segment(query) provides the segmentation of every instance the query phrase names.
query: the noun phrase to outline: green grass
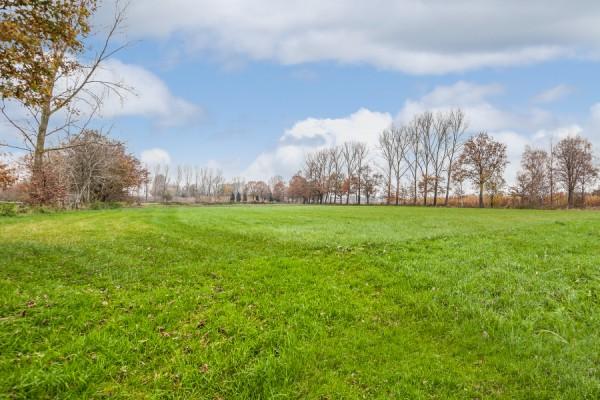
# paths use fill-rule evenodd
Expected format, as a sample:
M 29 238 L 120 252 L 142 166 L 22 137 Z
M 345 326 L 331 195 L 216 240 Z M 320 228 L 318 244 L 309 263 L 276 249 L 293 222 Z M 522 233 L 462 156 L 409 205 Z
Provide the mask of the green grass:
M 449 398 L 600 399 L 600 213 L 588 212 L 364 207 L 236 206 L 228 207 L 123 209 L 0 218 L 0 398 L 158 398 L 227 399 Z

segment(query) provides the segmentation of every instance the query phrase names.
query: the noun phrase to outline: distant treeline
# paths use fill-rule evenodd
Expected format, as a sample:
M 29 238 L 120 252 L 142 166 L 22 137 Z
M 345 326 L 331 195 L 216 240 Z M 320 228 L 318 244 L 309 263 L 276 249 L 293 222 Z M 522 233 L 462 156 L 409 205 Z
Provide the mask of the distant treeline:
M 31 158 L 25 157 L 16 169 L 0 163 L 0 199 L 19 200 L 31 203 L 75 208 L 99 202 L 129 201 L 134 202 L 186 202 L 190 203 L 263 202 L 318 204 L 371 204 L 480 207 L 546 208 L 600 206 L 600 194 L 596 188 L 598 169 L 594 162 L 592 143 L 579 136 L 566 137 L 544 149 L 527 147 L 522 155 L 520 170 L 513 185 L 507 185 L 504 175 L 507 164 L 507 146 L 484 132 L 468 135 L 465 115 L 459 108 L 445 113 L 426 112 L 418 115 L 406 125 L 392 126 L 380 133 L 377 146 L 372 148 L 361 142 L 346 142 L 338 146 L 328 147 L 306 154 L 303 168 L 287 180 L 280 176 L 274 176 L 268 181 L 247 181 L 240 177 L 227 180 L 219 169 L 188 166 L 156 165 L 150 169 L 141 165 L 137 158 L 127 152 L 124 145 L 97 131 L 87 130 L 62 145 L 62 149 L 47 154 L 43 173 L 32 174 Z

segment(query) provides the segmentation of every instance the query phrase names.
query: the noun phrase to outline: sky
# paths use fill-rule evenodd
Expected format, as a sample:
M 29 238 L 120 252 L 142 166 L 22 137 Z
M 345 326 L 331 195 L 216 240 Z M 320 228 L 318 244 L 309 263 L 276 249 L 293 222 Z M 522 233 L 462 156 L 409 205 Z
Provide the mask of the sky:
M 375 148 L 378 134 L 392 123 L 402 124 L 419 112 L 460 107 L 466 111 L 470 133 L 485 131 L 507 144 L 510 164 L 507 170 L 507 181 L 513 181 L 524 146 L 548 147 L 550 140 L 580 133 L 600 147 L 600 2 L 596 0 L 368 0 L 287 0 L 131 0 L 120 40 L 132 43 L 106 64 L 100 74 L 123 81 L 135 90 L 123 98 L 108 98 L 97 124 L 107 127 L 146 163 L 185 164 L 220 168 L 228 178 L 265 179 L 277 174 L 288 178 L 300 168 L 305 152 L 351 140 L 362 140 Z M 113 10 L 115 0 L 105 0 L 93 23 L 98 27 L 105 26 Z M 8 135 L 6 126 L 0 135 Z

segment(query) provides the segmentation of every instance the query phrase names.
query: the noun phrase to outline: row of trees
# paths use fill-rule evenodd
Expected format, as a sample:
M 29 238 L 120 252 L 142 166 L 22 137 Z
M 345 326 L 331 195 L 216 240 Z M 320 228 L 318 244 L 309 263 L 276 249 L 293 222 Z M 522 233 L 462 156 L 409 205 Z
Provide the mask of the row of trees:
M 410 123 L 400 126 L 392 126 L 379 135 L 378 152 L 371 154 L 366 144 L 358 142 L 348 142 L 336 147 L 319 150 L 306 156 L 304 169 L 291 179 L 288 195 L 295 200 L 300 198 L 305 202 L 332 203 L 341 202 L 344 196 L 347 205 L 352 195 L 358 205 L 364 197 L 367 202 L 383 188 L 385 203 L 403 204 L 409 201 L 413 204 L 438 205 L 440 197 L 444 195 L 444 205 L 448 204 L 452 181 L 460 188 L 465 180 L 470 180 L 479 189 L 479 204 L 483 208 L 483 195 L 486 188 L 499 187 L 504 183 L 502 177 L 507 161 L 505 145 L 495 141 L 484 131 L 466 141 L 464 137 L 467 127 L 463 110 L 458 109 L 443 113 L 426 112 L 415 116 Z
M 423 199 L 423 204 L 427 205 L 429 197 L 433 194 L 433 205 L 437 205 L 440 195 L 445 193 L 444 205 L 448 203 L 452 174 L 456 159 L 462 145 L 467 125 L 464 113 L 460 108 L 446 113 L 439 113 L 435 114 L 428 112 L 415 116 L 410 123 L 400 126 L 393 126 L 381 133 L 379 140 L 379 147 L 383 161 L 383 168 L 386 184 L 387 203 L 392 201 L 399 205 L 403 177 L 408 177 L 413 204 L 417 204 L 419 195 Z
M 154 200 L 163 201 L 167 201 L 174 198 L 193 199 L 198 200 L 204 197 L 218 197 L 223 195 L 223 189 L 225 180 L 221 171 L 217 169 L 200 167 L 187 165 L 182 166 L 178 165 L 173 172 L 168 164 L 163 165 L 157 164 L 154 169 L 152 180 L 152 188 L 149 187 L 150 180 L 147 181 L 144 191 L 144 195 L 147 201 L 150 194 Z
M 288 189 L 284 179 L 279 176 L 272 177 L 268 183 L 260 180 L 246 181 L 241 178 L 235 178 L 227 183 L 220 169 L 186 166 L 176 166 L 173 173 L 169 165 L 155 165 L 153 179 L 148 179 L 141 194 L 148 200 L 158 201 L 199 202 L 282 202 L 287 201 Z
M 289 183 L 288 196 L 295 201 L 321 203 L 349 203 L 352 196 L 359 205 L 364 195 L 368 204 L 374 194 L 382 178 L 381 174 L 369 160 L 369 150 L 365 143 L 357 142 L 347 142 L 339 146 L 320 150 L 306 156 L 304 168 L 293 177 Z
M 512 194 L 520 199 L 523 205 L 538 207 L 547 205 L 554 207 L 557 200 L 557 192 L 563 189 L 567 195 L 567 205 L 570 209 L 575 206 L 576 202 L 583 206 L 585 202 L 586 191 L 590 189 L 598 177 L 599 172 L 598 168 L 594 163 L 592 144 L 587 140 L 579 136 L 565 138 L 558 142 L 556 146 L 551 144 L 549 151 L 527 147 L 521 159 L 521 169 L 517 176 L 515 187 L 511 188 Z M 579 193 L 579 200 L 576 196 L 577 188 Z
M 496 197 L 509 198 L 512 206 L 529 207 L 584 206 L 586 195 L 594 185 L 599 172 L 595 165 L 591 143 L 580 136 L 564 138 L 548 150 L 527 147 L 521 159 L 521 167 L 514 186 L 507 187 L 503 175 L 507 164 L 506 145 L 495 141 L 485 131 L 462 141 L 462 133 L 456 136 L 439 134 L 427 144 L 415 132 L 427 132 L 414 127 L 427 125 L 420 119 L 430 118 L 431 114 L 421 114 L 408 126 L 390 128 L 381 133 L 378 150 L 370 152 L 365 143 L 351 142 L 307 154 L 303 169 L 293 176 L 288 184 L 280 175 L 267 181 L 245 181 L 239 177 L 227 182 L 220 170 L 202 167 L 155 165 L 152 174 L 118 142 L 96 131 L 88 130 L 67 142 L 63 149 L 48 155 L 42 185 L 33 184 L 30 178 L 23 187 L 34 203 L 78 206 L 99 201 L 114 201 L 125 200 L 135 195 L 147 201 L 248 202 L 359 203 L 363 200 L 369 205 L 374 196 L 388 204 L 409 204 L 438 205 L 443 195 L 445 206 L 450 203 L 463 205 L 468 183 L 478 192 L 478 206 L 484 207 L 484 193 L 493 207 Z M 0 163 L 0 189 L 5 189 L 17 180 L 15 169 Z M 437 126 L 444 119 L 463 118 L 460 109 L 444 114 L 434 116 Z M 25 157 L 25 166 L 32 162 L 30 157 Z
M 453 196 L 462 206 L 468 183 L 476 190 L 478 207 L 484 207 L 486 194 L 492 207 L 497 197 L 510 198 L 510 205 L 532 207 L 559 206 L 564 192 L 567 206 L 585 205 L 585 196 L 598 178 L 591 142 L 579 136 L 568 137 L 551 146 L 549 151 L 527 147 L 522 157 L 521 168 L 514 186 L 507 187 L 503 174 L 508 163 L 506 144 L 496 141 L 484 131 L 466 138 L 467 125 L 464 112 L 458 109 L 435 114 L 428 112 L 417 115 L 407 125 L 393 126 L 381 132 L 376 152 L 372 153 L 365 143 L 348 142 L 336 147 L 322 149 L 306 155 L 304 168 L 290 180 L 288 198 L 307 203 L 342 203 L 342 198 L 347 205 L 352 197 L 358 205 L 364 197 L 368 203 L 374 194 L 382 193 L 386 204 L 439 205 L 443 195 L 443 205 L 448 205 Z

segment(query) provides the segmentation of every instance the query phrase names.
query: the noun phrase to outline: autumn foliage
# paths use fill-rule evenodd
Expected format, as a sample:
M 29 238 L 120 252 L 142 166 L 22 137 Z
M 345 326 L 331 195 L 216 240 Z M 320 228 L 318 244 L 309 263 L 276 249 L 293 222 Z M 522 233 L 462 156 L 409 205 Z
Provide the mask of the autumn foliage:
M 11 185 L 16 181 L 16 177 L 14 174 L 13 170 L 7 165 L 0 162 L 0 189 L 5 189 Z
M 52 94 L 57 70 L 66 73 L 80 67 L 75 57 L 63 57 L 62 55 L 76 55 L 85 49 L 81 40 L 90 33 L 89 17 L 96 9 L 96 0 L 73 0 L 51 1 L 29 0 L 0 0 L 0 94 L 2 98 L 14 98 L 29 106 L 43 105 Z M 48 58 L 48 54 L 61 55 L 57 57 Z

